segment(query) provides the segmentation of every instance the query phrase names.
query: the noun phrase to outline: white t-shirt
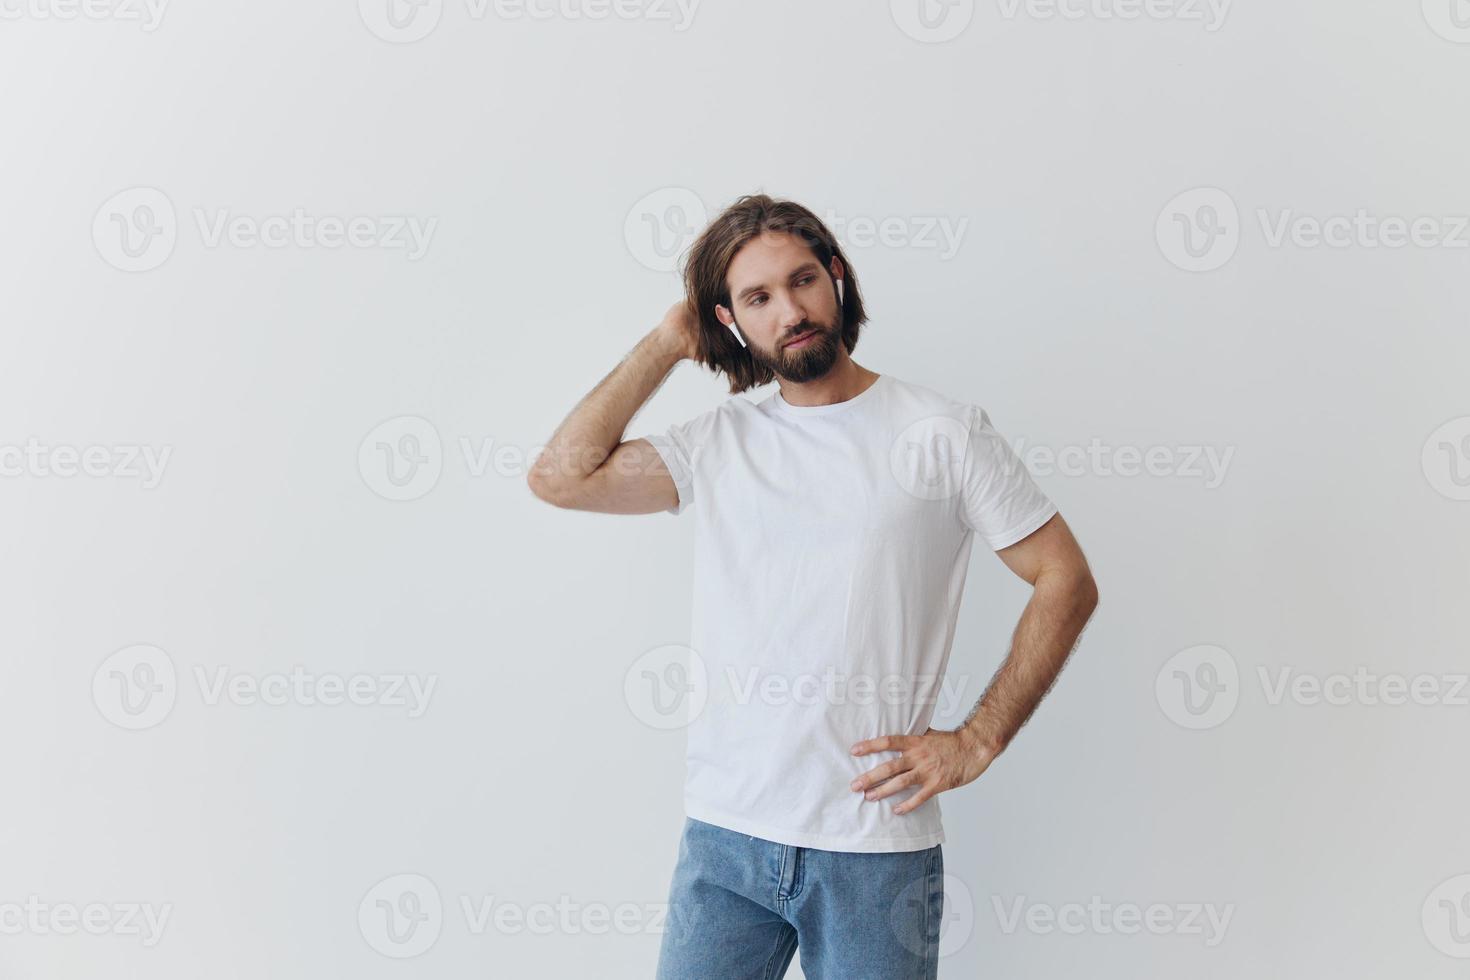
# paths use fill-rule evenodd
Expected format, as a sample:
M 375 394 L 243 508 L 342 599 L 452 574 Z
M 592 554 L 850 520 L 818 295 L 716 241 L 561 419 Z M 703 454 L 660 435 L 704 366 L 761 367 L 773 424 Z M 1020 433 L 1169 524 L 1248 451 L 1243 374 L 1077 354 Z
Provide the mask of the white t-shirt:
M 758 403 L 738 396 L 666 432 L 644 436 L 660 453 L 679 490 L 674 515 L 692 507 L 696 523 L 689 710 L 685 809 L 692 818 L 779 843 L 837 851 L 894 852 L 926 848 L 945 841 L 938 796 L 902 816 L 891 812 L 914 788 L 872 802 L 848 787 L 852 779 L 899 755 L 892 751 L 853 756 L 852 744 L 882 735 L 923 734 L 930 725 L 949 657 L 975 531 L 992 550 L 1009 546 L 1036 530 L 1058 511 L 980 408 L 883 374 L 870 386 L 848 401 L 822 406 L 791 406 L 776 391 Z

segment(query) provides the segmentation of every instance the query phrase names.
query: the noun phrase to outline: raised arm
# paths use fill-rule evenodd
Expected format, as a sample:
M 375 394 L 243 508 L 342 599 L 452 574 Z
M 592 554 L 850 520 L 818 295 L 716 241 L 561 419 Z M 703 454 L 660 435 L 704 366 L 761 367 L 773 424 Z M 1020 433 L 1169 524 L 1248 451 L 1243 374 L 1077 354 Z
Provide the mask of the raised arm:
M 579 402 L 554 433 L 528 473 L 527 484 L 537 497 L 560 508 L 619 514 L 653 513 L 673 507 L 678 501 L 676 485 L 655 448 L 645 439 L 620 441 L 634 415 L 656 391 L 681 359 L 696 357 L 696 323 L 692 312 L 683 300 L 670 308 L 664 319 L 637 344 L 634 349 Z

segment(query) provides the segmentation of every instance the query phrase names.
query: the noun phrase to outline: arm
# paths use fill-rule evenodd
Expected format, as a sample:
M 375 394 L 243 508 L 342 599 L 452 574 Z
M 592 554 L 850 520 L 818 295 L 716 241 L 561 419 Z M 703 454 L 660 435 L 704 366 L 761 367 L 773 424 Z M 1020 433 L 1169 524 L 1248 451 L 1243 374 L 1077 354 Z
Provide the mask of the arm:
M 982 697 L 958 731 L 968 737 L 977 751 L 992 758 L 1002 753 L 1052 687 L 1098 603 L 1098 589 L 1080 547 L 1059 513 L 1038 531 L 997 554 L 1014 573 L 1034 587 L 1013 635 L 1010 653 Z
M 646 439 L 620 441 L 633 417 L 681 359 L 694 357 L 695 320 L 684 302 L 678 302 L 666 315 L 604 379 L 572 409 L 530 468 L 526 482 L 537 497 L 560 508 L 622 514 L 654 513 L 677 504 L 677 487 L 658 453 Z
M 1098 590 L 1082 552 L 1060 513 L 1026 538 L 996 553 L 1012 571 L 1033 586 L 1033 592 L 1015 630 L 1009 655 L 962 726 L 954 731 L 930 730 L 921 736 L 887 736 L 860 742 L 852 748 L 855 756 L 877 751 L 900 751 L 902 755 L 866 773 L 851 784 L 853 791 L 867 791 L 867 799 L 880 799 L 909 786 L 922 787 L 893 811 L 907 813 L 938 793 L 967 784 L 980 776 L 1009 744 L 1052 687 L 1098 602 Z

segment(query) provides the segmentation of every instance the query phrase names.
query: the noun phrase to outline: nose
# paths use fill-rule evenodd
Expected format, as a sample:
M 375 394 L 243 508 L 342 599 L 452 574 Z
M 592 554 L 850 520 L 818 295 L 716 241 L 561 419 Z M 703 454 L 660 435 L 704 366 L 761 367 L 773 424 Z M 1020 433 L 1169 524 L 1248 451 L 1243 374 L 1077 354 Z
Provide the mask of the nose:
M 806 320 L 804 309 L 797 301 L 795 296 L 789 291 L 783 294 L 783 304 L 780 310 L 780 324 L 783 336 L 794 332 L 797 327 Z

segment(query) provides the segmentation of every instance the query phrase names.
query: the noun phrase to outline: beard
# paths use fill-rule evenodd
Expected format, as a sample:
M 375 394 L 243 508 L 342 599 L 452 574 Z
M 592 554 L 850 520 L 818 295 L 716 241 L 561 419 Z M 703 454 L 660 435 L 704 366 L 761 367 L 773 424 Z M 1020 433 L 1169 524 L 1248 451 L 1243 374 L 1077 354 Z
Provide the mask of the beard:
M 779 345 L 772 351 L 761 350 L 753 345 L 750 348 L 752 359 L 773 372 L 776 376 L 793 383 L 803 383 L 822 378 L 832 367 L 838 358 L 839 332 L 836 323 L 824 324 L 807 320 L 788 332 L 779 343 L 784 344 L 792 338 L 810 330 L 817 330 L 816 334 L 799 349 L 788 349 Z

